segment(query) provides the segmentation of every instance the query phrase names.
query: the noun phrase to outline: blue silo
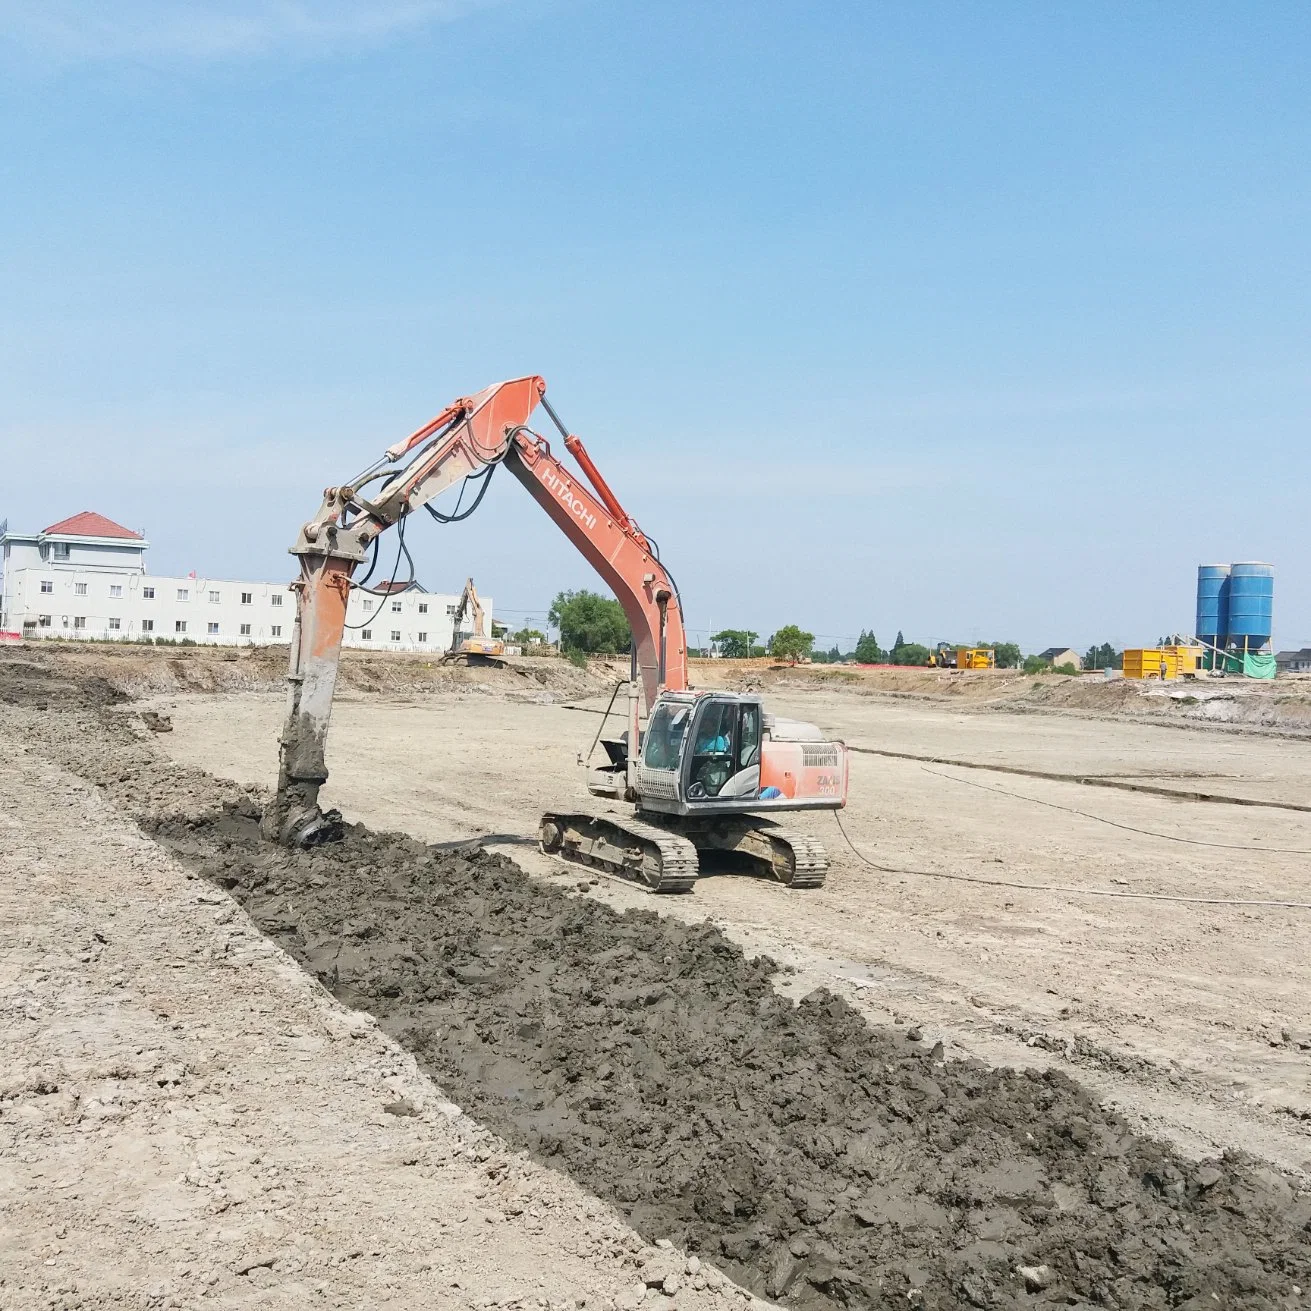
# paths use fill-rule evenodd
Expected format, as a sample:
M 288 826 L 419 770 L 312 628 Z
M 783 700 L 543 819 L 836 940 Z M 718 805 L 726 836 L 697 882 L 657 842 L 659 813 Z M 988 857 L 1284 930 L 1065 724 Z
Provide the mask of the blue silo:
M 1199 565 L 1198 573 L 1195 635 L 1203 642 L 1214 647 L 1224 647 L 1228 629 L 1228 607 L 1230 591 L 1230 566 L 1223 564 Z
M 1242 562 L 1231 565 L 1229 586 L 1227 635 L 1231 646 L 1257 651 L 1271 640 L 1272 627 L 1274 569 L 1270 564 L 1255 562 Z

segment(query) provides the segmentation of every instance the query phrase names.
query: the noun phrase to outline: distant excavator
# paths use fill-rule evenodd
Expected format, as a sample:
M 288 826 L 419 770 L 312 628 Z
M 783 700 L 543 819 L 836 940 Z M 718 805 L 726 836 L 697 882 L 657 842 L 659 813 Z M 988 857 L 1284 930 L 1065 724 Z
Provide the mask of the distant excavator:
M 263 820 L 265 835 L 289 845 L 311 845 L 342 836 L 341 815 L 320 810 L 317 797 L 326 778 L 325 749 L 353 571 L 372 555 L 376 567 L 379 536 L 397 525 L 399 569 L 407 515 L 421 508 L 443 523 L 472 514 L 497 466 L 507 468 L 606 582 L 624 608 L 632 634 L 626 732 L 604 743 L 606 762 L 587 777 L 592 797 L 625 805 L 548 811 L 538 822 L 542 850 L 637 881 L 658 893 L 692 890 L 702 852 L 734 852 L 750 868 L 796 888 L 821 886 L 829 859 L 820 843 L 769 818 L 780 811 L 839 809 L 847 802 L 848 750 L 814 726 L 769 715 L 758 695 L 690 689 L 680 593 L 656 546 L 621 505 L 576 435 L 570 434 L 546 399 L 544 379 L 530 376 L 501 383 L 453 403 L 348 483 L 327 489 L 321 506 L 290 548 L 301 563 L 289 672 L 289 706 L 282 736 L 278 788 Z M 540 404 L 582 470 L 584 482 L 565 466 L 527 422 Z M 479 486 L 469 510 L 442 515 L 431 503 L 440 493 L 467 480 Z
M 505 643 L 495 636 L 488 637 L 485 632 L 485 612 L 479 600 L 473 579 L 469 577 L 453 615 L 452 647 L 442 656 L 442 663 L 494 660 L 505 655 Z M 466 615 L 470 626 L 465 630 Z

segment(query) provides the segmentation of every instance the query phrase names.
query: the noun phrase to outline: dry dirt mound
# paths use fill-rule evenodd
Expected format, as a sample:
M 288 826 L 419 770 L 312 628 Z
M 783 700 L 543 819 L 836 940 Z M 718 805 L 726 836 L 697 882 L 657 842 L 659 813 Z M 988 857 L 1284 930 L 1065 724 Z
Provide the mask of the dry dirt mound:
M 13 652 L 5 652 L 0 657 L 0 701 L 8 705 L 28 707 L 43 711 L 52 706 L 60 708 L 91 708 L 110 705 L 127 700 L 127 695 L 105 679 L 62 668 L 51 662 L 23 658 Z
M 49 642 L 0 651 L 0 696 L 11 682 L 45 678 L 72 686 L 112 689 L 117 698 L 186 693 L 283 691 L 286 685 L 287 655 L 286 648 L 147 647 L 130 644 Z M 561 700 L 607 694 L 623 672 L 601 657 L 580 668 L 561 658 L 517 658 L 486 665 L 443 664 L 431 654 L 348 651 L 343 652 L 338 685 L 342 690 L 387 696 L 462 691 L 514 698 Z
M 953 710 L 1055 713 L 1154 721 L 1190 727 L 1304 736 L 1311 732 L 1311 676 L 1282 675 L 1275 681 L 1250 680 L 1237 677 L 1172 681 L 1110 679 L 1094 675 L 1026 675 L 1018 670 L 961 671 L 920 668 L 883 668 L 775 665 L 765 661 L 739 662 L 703 660 L 693 662 L 693 679 L 700 686 L 721 686 L 740 691 L 841 692 L 854 695 L 951 702 Z
M 1276 1174 L 1237 1156 L 1200 1166 L 1133 1132 L 1059 1073 L 1018 1073 L 955 1060 L 900 1030 L 872 1030 L 845 1002 L 819 991 L 798 1005 L 774 991 L 772 962 L 749 958 L 715 929 L 607 907 L 530 878 L 503 857 L 353 829 L 342 845 L 299 854 L 267 846 L 257 836 L 257 800 L 203 775 L 163 764 L 144 730 L 85 711 L 40 716 L 42 747 L 101 784 L 160 841 L 242 902 L 257 924 L 350 1005 L 373 1011 L 472 1115 L 621 1208 L 646 1238 L 671 1238 L 728 1269 L 747 1285 L 799 1307 L 1005 1307 L 1094 1304 L 1121 1307 L 1288 1307 L 1311 1282 L 1311 1202 Z

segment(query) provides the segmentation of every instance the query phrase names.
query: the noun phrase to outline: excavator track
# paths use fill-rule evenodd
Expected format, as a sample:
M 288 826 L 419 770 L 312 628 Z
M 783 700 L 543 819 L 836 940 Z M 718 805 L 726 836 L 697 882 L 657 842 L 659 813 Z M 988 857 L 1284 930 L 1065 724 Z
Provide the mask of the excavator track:
M 790 888 L 801 890 L 823 887 L 830 862 L 826 850 L 820 842 L 804 833 L 786 828 L 765 817 L 744 815 L 707 823 L 699 823 L 683 830 L 698 848 L 736 852 L 751 858 L 759 871 Z
M 658 894 L 692 892 L 699 874 L 699 860 L 696 847 L 685 837 L 639 819 L 610 813 L 548 812 L 542 816 L 539 833 L 541 849 L 571 862 L 600 868 L 637 883 Z
M 822 843 L 807 835 L 766 822 L 768 828 L 763 825 L 757 830 L 765 835 L 773 848 L 772 863 L 776 877 L 787 886 L 794 889 L 812 889 L 824 886 L 829 866 L 828 854 Z

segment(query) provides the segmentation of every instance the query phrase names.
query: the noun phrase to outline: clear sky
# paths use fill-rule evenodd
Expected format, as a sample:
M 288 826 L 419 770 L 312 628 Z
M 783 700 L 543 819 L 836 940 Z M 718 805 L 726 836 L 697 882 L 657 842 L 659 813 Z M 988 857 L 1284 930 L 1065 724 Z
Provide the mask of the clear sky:
M 676 570 L 692 630 L 801 624 L 828 646 L 871 626 L 880 639 L 1016 639 L 1026 646 L 1144 643 L 1191 624 L 1197 563 L 1261 558 L 1276 564 L 1276 643 L 1311 646 L 1311 307 L 1311 5 L 1269 4 L 825 3 L 581 0 L 0 0 L 0 515 L 27 531 L 88 507 L 149 533 L 151 570 L 273 580 L 293 573 L 286 547 L 321 495 L 450 400 L 507 376 L 544 373 L 554 403 Z M 421 582 L 452 591 L 471 573 L 505 619 L 542 618 L 554 592 L 596 580 L 512 478 L 502 477 L 466 526 L 413 522 Z

